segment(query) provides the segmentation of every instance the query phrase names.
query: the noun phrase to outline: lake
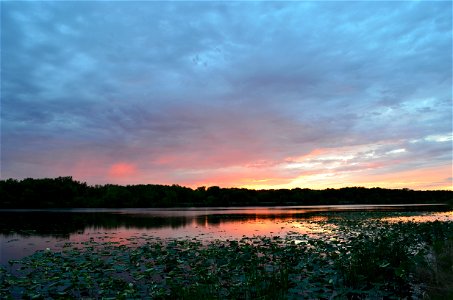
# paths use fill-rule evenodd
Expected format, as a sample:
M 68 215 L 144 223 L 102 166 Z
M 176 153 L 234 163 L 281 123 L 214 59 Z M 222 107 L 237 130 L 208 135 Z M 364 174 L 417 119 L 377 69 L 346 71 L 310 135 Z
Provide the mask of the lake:
M 139 245 L 156 240 L 179 239 L 194 239 L 203 241 L 222 240 L 238 240 L 242 238 L 255 236 L 280 237 L 307 235 L 311 236 L 328 235 L 336 226 L 328 221 L 335 218 L 347 218 L 353 215 L 366 213 L 366 218 L 378 218 L 391 222 L 413 221 L 417 222 L 440 221 L 453 221 L 453 212 L 442 205 L 357 205 L 311 206 L 261 207 L 237 207 L 149 209 L 145 208 L 121 209 L 63 209 L 41 210 L 0 210 L 0 264 L 6 265 L 9 260 L 22 258 L 39 250 L 51 249 L 56 252 L 69 244 L 73 247 L 82 246 L 88 242 L 111 243 L 129 246 Z

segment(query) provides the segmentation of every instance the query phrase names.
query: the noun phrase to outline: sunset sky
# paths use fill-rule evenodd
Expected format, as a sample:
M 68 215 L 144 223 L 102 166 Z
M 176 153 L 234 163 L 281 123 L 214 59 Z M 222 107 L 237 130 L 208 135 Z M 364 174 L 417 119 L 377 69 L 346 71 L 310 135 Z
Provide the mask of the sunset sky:
M 49 1 L 3 2 L 1 6 L 1 178 L 34 178 L 68 176 L 92 184 L 116 183 L 121 184 L 177 184 L 190 187 L 207 186 L 262 188 L 335 188 L 347 186 L 424 189 L 452 189 L 452 2 L 403 1 L 399 2 L 210 2 L 53 2 Z

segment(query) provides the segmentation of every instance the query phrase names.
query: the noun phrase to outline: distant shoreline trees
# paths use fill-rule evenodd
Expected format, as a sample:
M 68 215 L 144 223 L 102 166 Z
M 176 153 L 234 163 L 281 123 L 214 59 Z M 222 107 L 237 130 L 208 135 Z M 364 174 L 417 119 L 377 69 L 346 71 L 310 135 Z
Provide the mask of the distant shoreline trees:
M 121 186 L 111 184 L 90 186 L 83 182 L 78 182 L 69 177 L 47 178 L 37 179 L 29 178 L 21 180 L 12 179 L 0 180 L 0 208 L 112 208 L 141 207 L 147 208 L 170 207 L 237 206 L 314 205 L 371 204 L 447 203 L 453 207 L 453 191 L 416 191 L 408 189 L 394 189 L 351 187 L 336 189 L 317 190 L 296 188 L 292 189 L 264 190 L 251 190 L 243 188 L 221 188 L 216 186 L 193 189 L 176 185 L 164 185 L 146 184 Z

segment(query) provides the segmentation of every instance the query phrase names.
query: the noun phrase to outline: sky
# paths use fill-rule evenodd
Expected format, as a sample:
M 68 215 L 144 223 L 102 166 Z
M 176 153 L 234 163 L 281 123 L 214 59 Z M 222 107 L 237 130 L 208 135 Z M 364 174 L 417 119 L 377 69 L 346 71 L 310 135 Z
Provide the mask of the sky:
M 452 2 L 391 1 L 214 2 L 130 2 L 114 1 L 92 2 L 35 1 L 25 2 L 1 1 L 1 179 L 37 178 L 67 176 L 89 184 L 176 184 L 194 188 L 200 186 L 242 187 L 256 189 L 301 188 L 325 189 L 352 186 L 418 189 L 452 189 Z

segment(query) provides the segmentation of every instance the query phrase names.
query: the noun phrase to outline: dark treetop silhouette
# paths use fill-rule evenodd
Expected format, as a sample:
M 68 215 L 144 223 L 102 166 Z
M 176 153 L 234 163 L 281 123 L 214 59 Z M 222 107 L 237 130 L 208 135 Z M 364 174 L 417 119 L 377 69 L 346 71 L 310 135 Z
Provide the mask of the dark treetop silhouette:
M 295 205 L 357 204 L 397 204 L 420 203 L 453 203 L 453 191 L 417 191 L 406 189 L 391 189 L 352 187 L 337 189 L 316 190 L 306 189 L 252 190 L 241 188 L 200 187 L 195 189 L 174 185 L 169 186 L 152 184 L 120 186 L 111 184 L 91 186 L 74 180 L 70 177 L 35 179 L 29 178 L 22 180 L 9 179 L 0 181 L 0 208 L 56 208 L 87 207 L 91 208 L 102 207 L 179 207 L 204 206 Z

